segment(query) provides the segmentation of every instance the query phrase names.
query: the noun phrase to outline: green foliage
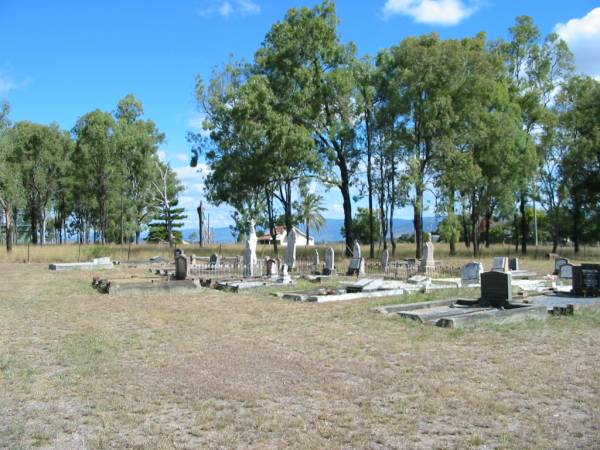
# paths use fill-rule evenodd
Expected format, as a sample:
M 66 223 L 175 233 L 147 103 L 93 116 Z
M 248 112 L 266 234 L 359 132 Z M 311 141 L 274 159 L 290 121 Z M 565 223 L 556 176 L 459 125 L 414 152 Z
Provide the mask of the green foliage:
M 359 207 L 356 215 L 353 219 L 353 227 L 355 235 L 355 239 L 357 240 L 362 244 L 369 243 L 370 238 L 369 229 L 369 212 L 367 208 L 361 208 Z M 374 228 L 379 231 L 381 224 L 378 218 L 374 216 Z M 375 233 L 375 241 L 379 243 L 379 234 Z M 344 227 L 341 228 L 341 232 L 345 237 L 345 229 Z

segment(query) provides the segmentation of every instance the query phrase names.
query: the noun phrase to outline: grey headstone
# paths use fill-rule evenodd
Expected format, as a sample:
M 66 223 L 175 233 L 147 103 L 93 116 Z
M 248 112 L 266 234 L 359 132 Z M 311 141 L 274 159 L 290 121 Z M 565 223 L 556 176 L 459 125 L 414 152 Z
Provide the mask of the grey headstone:
M 178 280 L 185 280 L 189 273 L 189 267 L 190 265 L 188 257 L 182 253 L 175 258 L 175 278 Z
M 286 263 L 289 269 L 295 268 L 296 264 L 296 242 L 297 238 L 296 233 L 293 227 L 289 234 L 288 232 L 287 240 L 286 259 Z
M 508 303 L 512 301 L 512 276 L 509 272 L 493 271 L 481 273 L 481 304 L 484 306 L 490 306 L 498 308 L 505 307 Z
M 314 262 L 314 266 L 318 267 L 320 264 L 320 258 L 318 250 L 315 249 L 314 259 L 313 264 Z
M 481 262 L 472 262 L 465 265 L 461 268 L 461 279 L 463 283 L 477 284 L 481 282 L 481 275 L 484 271 L 483 266 Z
M 573 277 L 573 265 L 569 263 L 562 265 L 559 270 L 559 278 L 564 279 L 572 279 Z
M 325 256 L 325 264 L 324 275 L 331 275 L 335 274 L 335 253 L 333 248 L 329 247 L 326 251 Z
M 219 269 L 221 264 L 221 259 L 219 255 L 217 254 L 213 254 L 210 256 L 209 263 L 209 267 L 210 267 L 214 269 Z
M 176 248 L 174 252 L 174 256 L 175 258 L 183 254 L 183 251 L 181 249 L 177 248 Z
M 510 270 L 509 266 L 509 262 L 507 257 L 494 257 L 493 260 L 492 267 L 492 271 L 508 272 Z
M 278 264 L 276 260 L 274 259 L 271 258 L 267 259 L 266 264 L 267 277 L 274 278 L 278 278 Z
M 555 273 L 559 275 L 560 271 L 561 266 L 562 266 L 569 263 L 569 259 L 560 257 L 555 259 Z
M 423 245 L 422 252 L 422 258 L 420 264 L 419 271 L 423 273 L 428 273 L 431 269 L 435 269 L 434 250 L 434 246 L 432 242 L 428 241 Z

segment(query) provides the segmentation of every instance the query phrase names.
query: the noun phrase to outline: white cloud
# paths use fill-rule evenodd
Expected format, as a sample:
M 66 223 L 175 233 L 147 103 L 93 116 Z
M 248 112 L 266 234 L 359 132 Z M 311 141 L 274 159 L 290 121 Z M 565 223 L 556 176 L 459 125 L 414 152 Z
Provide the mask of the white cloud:
M 187 126 L 191 129 L 205 137 L 209 137 L 211 133 L 203 128 L 203 123 L 206 117 L 206 114 L 198 112 L 190 116 L 187 122 Z
M 175 159 L 181 162 L 189 162 L 191 157 L 190 156 L 190 155 L 182 153 L 179 153 L 175 155 Z
M 575 55 L 577 68 L 582 73 L 596 77 L 600 76 L 600 6 L 591 10 L 588 14 L 581 18 L 570 19 L 566 24 L 558 23 L 555 27 L 556 33 L 564 40 L 565 40 Z
M 418 23 L 447 26 L 456 25 L 477 11 L 479 7 L 478 3 L 472 2 L 466 3 L 462 0 L 387 0 L 382 10 L 384 18 L 388 18 L 394 15 L 406 15 L 411 17 Z
M 261 13 L 261 7 L 252 0 L 212 0 L 204 7 L 197 9 L 197 14 L 202 17 L 207 17 L 215 15 L 219 15 L 222 17 L 227 18 L 233 14 L 250 15 Z
M 1 72 L 0 73 L 0 94 L 8 92 L 16 88 L 16 84 L 5 74 Z
M 159 149 L 157 153 L 158 156 L 160 160 L 164 162 L 166 161 L 167 153 L 165 150 L 161 149 Z

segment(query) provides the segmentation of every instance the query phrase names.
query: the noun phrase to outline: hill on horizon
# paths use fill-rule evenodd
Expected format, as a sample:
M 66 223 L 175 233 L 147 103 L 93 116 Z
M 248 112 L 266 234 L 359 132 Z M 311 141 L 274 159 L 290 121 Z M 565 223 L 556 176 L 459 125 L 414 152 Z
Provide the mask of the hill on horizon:
M 343 219 L 326 219 L 326 222 L 322 229 L 318 232 L 311 230 L 310 235 L 314 237 L 317 244 L 342 242 L 343 238 L 341 231 L 344 222 Z M 218 228 L 212 228 L 216 244 L 231 244 L 237 242 L 232 235 L 229 227 L 220 227 Z M 402 234 L 414 234 L 414 227 L 411 219 L 394 219 L 394 235 L 397 237 Z M 423 227 L 425 232 L 430 232 L 436 230 L 443 217 L 436 217 L 430 216 L 423 218 Z M 186 228 L 182 230 L 185 241 L 190 241 L 190 237 L 194 232 L 197 236 L 198 230 L 193 228 Z M 304 225 L 298 227 L 304 231 Z

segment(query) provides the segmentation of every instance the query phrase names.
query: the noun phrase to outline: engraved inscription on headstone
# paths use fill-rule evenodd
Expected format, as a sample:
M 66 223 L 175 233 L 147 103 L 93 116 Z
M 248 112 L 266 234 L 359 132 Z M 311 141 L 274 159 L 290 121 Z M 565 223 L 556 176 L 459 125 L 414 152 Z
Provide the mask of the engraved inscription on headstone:
M 483 273 L 483 266 L 481 262 L 472 262 L 463 266 L 461 270 L 461 282 L 468 284 L 479 284 L 481 280 L 481 273 Z
M 568 263 L 561 266 L 559 272 L 559 277 L 562 279 L 572 279 L 573 275 L 573 265 L 569 263 Z

